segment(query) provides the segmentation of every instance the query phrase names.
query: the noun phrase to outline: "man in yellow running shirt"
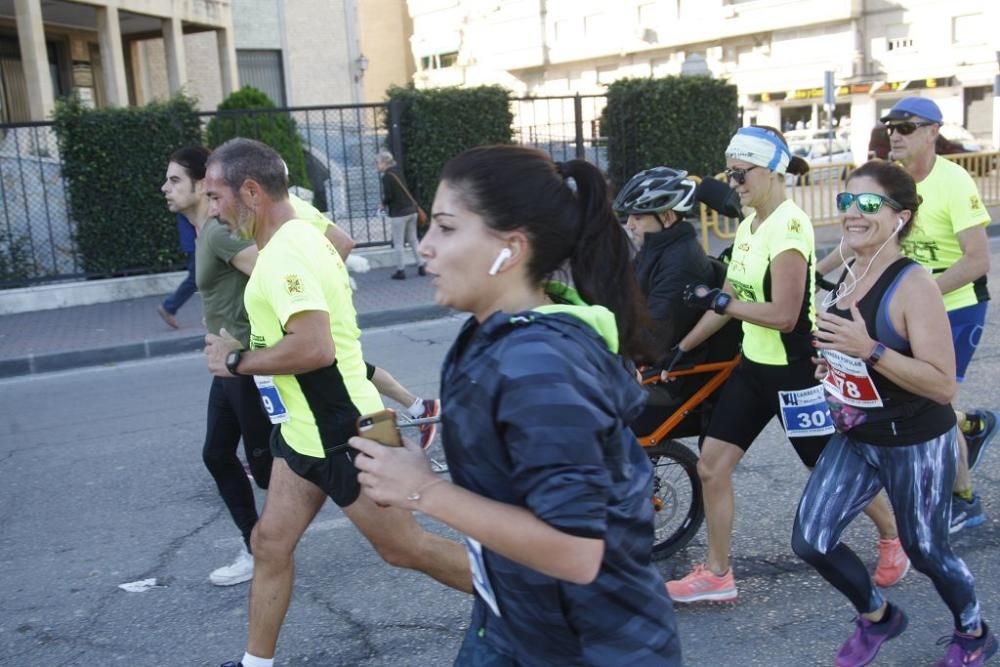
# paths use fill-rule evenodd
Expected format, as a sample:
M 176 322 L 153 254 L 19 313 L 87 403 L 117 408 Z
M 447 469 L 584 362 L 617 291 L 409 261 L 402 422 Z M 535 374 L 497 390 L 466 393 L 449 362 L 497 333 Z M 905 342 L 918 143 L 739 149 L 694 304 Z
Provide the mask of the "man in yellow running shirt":
M 205 352 L 210 371 L 217 376 L 254 375 L 275 428 L 270 441 L 274 460 L 267 503 L 251 537 L 255 568 L 250 597 L 249 638 L 241 667 L 270 667 L 292 589 L 294 547 L 326 499 L 330 496 L 389 564 L 420 570 L 451 587 L 472 592 L 471 576 L 464 547 L 420 529 L 409 512 L 377 506 L 361 493 L 348 440 L 355 432 L 356 417 L 382 408 L 378 393 L 366 376 L 347 271 L 336 249 L 312 223 L 299 220 L 287 194 L 287 179 L 281 159 L 272 148 L 250 139 L 234 139 L 217 148 L 209 158 L 204 188 L 210 203 L 209 212 L 235 232 L 255 239 L 260 255 L 246 288 L 245 302 L 251 325 L 250 350 L 242 350 L 234 339 L 207 335 Z

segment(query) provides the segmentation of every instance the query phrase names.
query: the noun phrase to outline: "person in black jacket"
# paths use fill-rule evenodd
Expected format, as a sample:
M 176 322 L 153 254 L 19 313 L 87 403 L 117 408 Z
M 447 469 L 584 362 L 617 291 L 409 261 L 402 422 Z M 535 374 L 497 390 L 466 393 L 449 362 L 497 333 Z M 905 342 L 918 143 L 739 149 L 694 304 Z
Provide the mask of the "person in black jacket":
M 635 258 L 635 276 L 646 299 L 652 324 L 648 332 L 656 357 L 645 361 L 655 363 L 667 357 L 671 349 L 694 326 L 700 315 L 684 305 L 682 295 L 685 285 L 715 282 L 712 263 L 697 238 L 696 229 L 685 217 L 697 206 L 696 183 L 687 177 L 687 172 L 664 167 L 656 167 L 637 174 L 627 182 L 615 199 L 614 208 L 619 214 L 628 216 L 626 225 L 632 240 L 638 251 Z
M 376 158 L 376 166 L 381 175 L 382 193 L 382 211 L 388 216 L 392 230 L 392 240 L 395 251 L 396 269 L 391 278 L 395 280 L 402 280 L 406 278 L 404 267 L 404 245 L 408 242 L 416 260 L 418 275 L 425 276 L 424 262 L 417 253 L 417 210 L 415 200 L 405 185 L 405 180 L 391 153 L 384 150 L 379 152 Z

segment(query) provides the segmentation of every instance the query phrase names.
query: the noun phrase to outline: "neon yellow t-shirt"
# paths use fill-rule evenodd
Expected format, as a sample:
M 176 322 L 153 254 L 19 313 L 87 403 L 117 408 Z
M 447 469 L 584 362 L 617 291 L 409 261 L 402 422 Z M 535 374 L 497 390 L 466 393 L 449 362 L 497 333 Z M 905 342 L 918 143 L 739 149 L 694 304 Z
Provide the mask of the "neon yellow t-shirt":
M 315 228 L 321 233 L 325 234 L 327 227 L 336 225 L 332 221 L 310 203 L 289 192 L 288 198 L 295 211 L 296 219 L 310 223 Z
M 959 232 L 981 225 L 990 224 L 990 217 L 979 195 L 975 182 L 965 169 L 949 160 L 937 156 L 931 171 L 926 178 L 917 184 L 917 193 L 924 199 L 919 207 L 912 231 L 902 243 L 903 253 L 936 273 L 948 268 L 962 257 L 962 251 L 957 236 Z M 973 285 L 970 283 L 944 295 L 945 308 L 949 311 L 976 304 L 978 300 Z
M 737 230 L 727 276 L 737 299 L 745 302 L 762 303 L 771 301 L 770 264 L 774 257 L 787 250 L 798 251 L 808 263 L 808 276 L 798 322 L 792 333 L 784 334 L 777 330 L 746 322 L 742 322 L 743 334 L 742 352 L 748 359 L 757 363 L 771 365 L 788 365 L 790 361 L 805 358 L 812 355 L 811 334 L 815 324 L 815 309 L 813 300 L 815 259 L 813 226 L 807 214 L 791 200 L 785 200 L 755 231 L 751 231 L 755 216 L 753 212 L 740 223 Z
M 245 290 L 245 303 L 251 326 L 250 347 L 256 349 L 272 347 L 284 337 L 284 327 L 293 315 L 306 311 L 323 311 L 329 314 L 331 332 L 336 352 L 336 363 L 326 368 L 303 374 L 274 376 L 274 383 L 288 412 L 289 421 L 281 424 L 281 433 L 288 445 L 300 454 L 324 458 L 324 449 L 343 444 L 354 433 L 356 416 L 382 409 L 383 405 L 376 389 L 367 378 L 347 271 L 334 247 L 307 221 L 291 220 L 281 226 L 261 251 Z

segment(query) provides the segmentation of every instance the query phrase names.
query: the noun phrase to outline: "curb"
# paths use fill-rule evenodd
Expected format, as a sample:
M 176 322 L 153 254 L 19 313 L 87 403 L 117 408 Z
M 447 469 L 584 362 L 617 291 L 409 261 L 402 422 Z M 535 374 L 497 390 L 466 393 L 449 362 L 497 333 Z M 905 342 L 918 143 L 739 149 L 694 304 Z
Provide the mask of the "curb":
M 204 332 L 178 338 L 162 339 L 149 339 L 139 342 L 113 346 L 28 355 L 9 359 L 0 359 L 0 379 L 34 375 L 52 372 L 188 353 L 200 351 L 204 345 Z M 452 312 L 449 308 L 433 304 L 400 309 L 358 314 L 358 325 L 362 330 L 367 329 L 448 317 Z

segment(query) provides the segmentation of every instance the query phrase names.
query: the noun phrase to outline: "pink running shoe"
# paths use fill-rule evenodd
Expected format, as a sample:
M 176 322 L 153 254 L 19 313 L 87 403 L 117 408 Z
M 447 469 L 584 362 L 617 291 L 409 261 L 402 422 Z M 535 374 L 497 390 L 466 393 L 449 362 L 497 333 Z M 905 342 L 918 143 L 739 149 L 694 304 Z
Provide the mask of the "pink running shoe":
M 879 558 L 874 575 L 874 582 L 881 587 L 889 587 L 899 582 L 907 573 L 910 568 L 910 561 L 901 545 L 900 540 L 897 538 L 892 540 L 880 539 L 878 545 Z
M 674 602 L 687 603 L 702 601 L 735 601 L 738 595 L 731 567 L 723 576 L 716 575 L 703 564 L 699 564 L 684 578 L 666 583 L 667 592 Z

